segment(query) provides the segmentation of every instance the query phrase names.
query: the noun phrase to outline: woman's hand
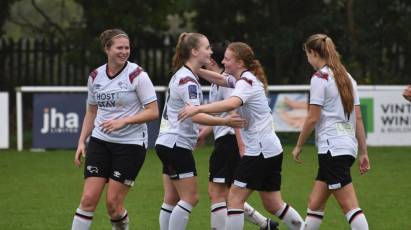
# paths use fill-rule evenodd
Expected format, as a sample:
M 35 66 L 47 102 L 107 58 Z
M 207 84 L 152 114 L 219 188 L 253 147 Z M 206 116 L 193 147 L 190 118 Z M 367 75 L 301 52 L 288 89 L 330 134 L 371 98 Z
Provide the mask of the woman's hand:
M 304 163 L 300 160 L 300 156 L 302 149 L 302 148 L 298 146 L 297 146 L 293 149 L 292 154 L 293 158 L 296 162 L 302 164 L 300 163 Z
M 118 130 L 122 128 L 126 125 L 126 123 L 124 119 L 114 119 L 116 120 L 111 120 L 103 121 L 100 126 L 102 129 L 102 131 L 108 134 L 116 130 Z
M 80 167 L 82 163 L 81 161 L 81 157 L 85 157 L 86 151 L 86 146 L 84 142 L 80 142 L 78 145 L 75 156 L 74 162 L 77 167 Z
M 178 119 L 179 121 L 183 121 L 188 118 L 193 116 L 199 113 L 199 109 L 198 106 L 194 106 L 190 104 L 188 104 L 179 112 Z
M 364 174 L 370 170 L 370 164 L 368 156 L 368 154 L 359 154 L 359 169 L 361 174 Z
M 225 125 L 234 128 L 243 128 L 246 124 L 246 120 L 240 117 L 239 115 L 235 114 L 231 114 L 225 117 L 226 120 Z

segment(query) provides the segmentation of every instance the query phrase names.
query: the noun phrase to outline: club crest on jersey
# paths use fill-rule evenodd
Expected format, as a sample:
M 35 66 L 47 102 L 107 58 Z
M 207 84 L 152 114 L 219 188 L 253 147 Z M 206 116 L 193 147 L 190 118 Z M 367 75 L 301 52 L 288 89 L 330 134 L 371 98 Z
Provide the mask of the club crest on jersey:
M 122 81 L 121 81 L 117 83 L 119 84 L 117 85 L 121 88 L 120 89 L 124 90 L 128 90 L 126 89 L 128 88 L 126 83 Z
M 197 86 L 195 85 L 189 85 L 188 87 L 189 99 L 197 99 Z
M 95 84 L 94 87 L 95 90 L 100 90 L 102 86 L 101 84 Z

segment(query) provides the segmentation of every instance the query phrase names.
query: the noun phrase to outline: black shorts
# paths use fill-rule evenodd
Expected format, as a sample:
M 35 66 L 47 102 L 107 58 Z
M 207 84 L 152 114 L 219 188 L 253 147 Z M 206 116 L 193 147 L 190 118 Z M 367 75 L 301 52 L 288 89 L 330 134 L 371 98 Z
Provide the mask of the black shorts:
M 332 156 L 329 151 L 327 154 L 318 154 L 318 158 L 319 164 L 318 172 L 316 180 L 325 182 L 328 186 L 328 189 L 332 190 L 334 189 L 338 189 L 352 182 L 350 171 L 351 167 L 355 161 L 354 157 L 350 155 Z
M 128 186 L 133 186 L 135 180 L 144 162 L 146 154 L 146 150 L 144 146 L 133 144 L 121 144 L 104 141 L 94 137 L 90 137 L 90 140 L 87 146 L 84 171 L 84 177 L 99 177 L 110 178 L 116 181 L 123 183 Z
M 258 156 L 243 156 L 239 163 L 235 173 L 234 180 L 233 184 L 240 187 L 245 187 L 253 190 L 260 191 L 280 191 L 281 183 L 281 172 L 282 166 L 283 154 L 272 157 L 268 158 L 264 158 L 262 153 Z
M 198 176 L 197 175 L 194 158 L 191 150 L 175 146 L 171 148 L 161 145 L 155 145 L 155 149 L 158 156 L 162 162 L 163 166 L 163 173 L 169 176 L 172 180 L 182 179 L 194 176 Z
M 241 158 L 238 147 L 237 143 L 236 136 L 231 134 L 227 134 L 227 135 L 220 137 L 215 141 L 214 148 L 209 160 L 209 181 L 216 183 L 224 183 L 230 185 L 233 181 L 234 173 L 238 163 Z

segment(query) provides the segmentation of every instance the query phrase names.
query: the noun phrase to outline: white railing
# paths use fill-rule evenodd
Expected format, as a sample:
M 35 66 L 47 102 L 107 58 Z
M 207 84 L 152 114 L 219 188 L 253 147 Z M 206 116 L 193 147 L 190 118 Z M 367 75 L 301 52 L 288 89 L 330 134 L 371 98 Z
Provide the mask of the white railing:
M 60 93 L 71 92 L 87 92 L 87 87 L 73 86 L 23 86 L 21 87 L 16 87 L 16 118 L 17 126 L 16 124 L 17 142 L 17 150 L 20 151 L 23 149 L 23 112 L 22 99 L 23 93 L 39 93 L 56 92 Z M 270 85 L 267 89 L 271 92 L 294 92 L 309 91 L 309 85 Z M 357 89 L 366 91 L 373 90 L 397 90 L 400 94 L 406 86 L 402 85 L 387 86 L 379 85 L 361 85 Z M 166 92 L 167 88 L 166 86 L 155 86 L 156 92 Z M 209 85 L 201 88 L 207 93 L 210 89 Z

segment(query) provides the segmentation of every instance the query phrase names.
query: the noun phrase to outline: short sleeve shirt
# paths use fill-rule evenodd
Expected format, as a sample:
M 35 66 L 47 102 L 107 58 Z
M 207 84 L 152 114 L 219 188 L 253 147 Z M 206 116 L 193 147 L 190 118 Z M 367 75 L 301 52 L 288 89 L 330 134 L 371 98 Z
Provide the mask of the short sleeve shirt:
M 355 109 L 349 115 L 345 114 L 341 99 L 339 93 L 332 70 L 327 66 L 325 66 L 314 74 L 310 83 L 310 105 L 321 105 L 321 112 L 320 119 L 317 123 L 315 128 L 316 138 L 316 142 L 319 154 L 324 154 L 330 151 L 333 156 L 344 155 L 351 155 L 356 157 L 357 151 L 357 141 L 355 137 Z M 360 105 L 357 88 L 357 84 L 349 74 L 353 87 L 354 105 Z
M 115 76 L 111 78 L 107 75 L 107 65 L 100 66 L 90 74 L 88 81 L 88 95 L 87 100 L 88 104 L 98 106 L 97 115 L 94 124 L 94 128 L 92 132 L 92 136 L 105 141 L 116 143 L 145 145 L 147 148 L 147 127 L 145 123 L 141 124 L 131 124 L 108 134 L 103 132 L 100 126 L 103 121 L 118 119 L 131 116 L 144 110 L 144 106 L 157 100 L 154 87 L 147 73 L 135 63 L 127 62 L 121 71 Z

